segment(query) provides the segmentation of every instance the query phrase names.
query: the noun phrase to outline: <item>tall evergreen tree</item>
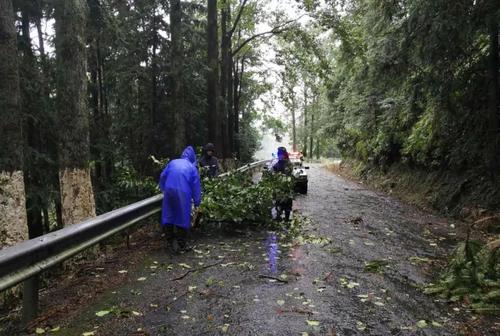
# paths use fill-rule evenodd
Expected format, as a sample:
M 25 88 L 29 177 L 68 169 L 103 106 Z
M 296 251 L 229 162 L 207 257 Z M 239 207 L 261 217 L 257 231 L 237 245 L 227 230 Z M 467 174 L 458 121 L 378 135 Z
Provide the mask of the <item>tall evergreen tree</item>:
M 17 54 L 17 41 L 14 20 L 14 12 L 11 0 L 0 0 L 0 123 L 1 144 L 0 149 L 0 248 L 28 238 L 28 232 L 25 199 L 25 195 L 23 171 L 23 152 L 22 119 L 20 100 L 18 65 Z
M 207 82 L 207 113 L 208 135 L 208 140 L 215 143 L 218 150 L 221 150 L 223 146 L 221 127 L 219 121 L 218 96 L 219 98 L 218 80 L 219 76 L 218 55 L 218 35 L 217 12 L 217 0 L 208 0 L 207 13 L 207 58 L 208 69 Z
M 90 155 L 89 142 L 89 112 L 87 106 L 86 40 L 85 28 L 88 8 L 85 0 L 57 0 L 55 4 L 56 26 L 57 106 L 58 116 L 59 144 L 59 174 L 62 204 L 62 217 L 64 225 L 70 225 L 95 215 L 95 205 L 89 166 Z
M 171 43 L 171 76 L 173 84 L 172 91 L 172 109 L 174 120 L 173 128 L 175 131 L 174 143 L 175 142 L 174 150 L 176 154 L 180 154 L 186 145 L 186 131 L 185 122 L 183 78 L 183 49 L 182 28 L 182 24 L 181 20 L 182 16 L 181 0 L 170 0 L 170 21 Z

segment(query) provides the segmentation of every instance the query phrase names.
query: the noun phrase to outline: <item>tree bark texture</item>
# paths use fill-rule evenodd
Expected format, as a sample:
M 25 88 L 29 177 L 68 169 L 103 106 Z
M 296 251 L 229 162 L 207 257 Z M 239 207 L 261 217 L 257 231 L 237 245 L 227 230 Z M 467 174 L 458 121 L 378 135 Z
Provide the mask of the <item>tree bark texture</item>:
M 0 149 L 0 248 L 11 245 L 28 238 L 28 234 L 23 171 L 23 151 L 22 118 L 20 102 L 19 76 L 17 58 L 17 40 L 14 22 L 14 12 L 11 0 L 0 0 L 0 123 L 0 131 L 2 142 Z
M 89 146 L 89 112 L 87 106 L 86 42 L 85 29 L 88 9 L 85 0 L 56 0 L 55 4 L 56 30 L 56 44 L 57 101 L 59 140 L 59 174 L 62 209 L 62 219 L 65 226 L 77 223 L 85 219 L 95 216 L 95 206 L 89 168 L 90 151 Z

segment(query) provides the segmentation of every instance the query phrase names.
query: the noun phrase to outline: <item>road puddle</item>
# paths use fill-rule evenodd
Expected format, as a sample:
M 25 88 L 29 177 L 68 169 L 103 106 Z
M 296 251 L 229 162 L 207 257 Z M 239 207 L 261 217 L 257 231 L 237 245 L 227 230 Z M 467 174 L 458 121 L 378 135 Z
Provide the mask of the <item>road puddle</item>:
M 279 250 L 278 239 L 276 232 L 268 232 L 268 235 L 266 241 L 266 247 L 268 263 L 268 269 L 269 273 L 273 275 L 277 273 L 278 269 Z

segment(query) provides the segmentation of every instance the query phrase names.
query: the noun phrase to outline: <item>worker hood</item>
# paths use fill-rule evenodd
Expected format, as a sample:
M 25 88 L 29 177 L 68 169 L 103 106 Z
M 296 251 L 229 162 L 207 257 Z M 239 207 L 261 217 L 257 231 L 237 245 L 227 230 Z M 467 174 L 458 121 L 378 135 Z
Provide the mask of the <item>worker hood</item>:
M 194 150 L 192 146 L 189 146 L 185 148 L 181 156 L 182 159 L 186 159 L 190 162 L 195 165 L 197 164 L 196 159 L 196 155 Z

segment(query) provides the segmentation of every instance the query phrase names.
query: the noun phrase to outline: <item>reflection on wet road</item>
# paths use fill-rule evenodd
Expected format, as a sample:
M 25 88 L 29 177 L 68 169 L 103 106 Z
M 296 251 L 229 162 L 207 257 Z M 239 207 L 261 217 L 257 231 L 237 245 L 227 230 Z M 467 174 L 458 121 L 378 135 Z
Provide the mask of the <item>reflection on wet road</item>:
M 274 275 L 277 273 L 278 261 L 277 262 L 279 252 L 276 232 L 268 232 L 268 234 L 266 244 L 268 257 L 269 261 L 269 265 L 268 269 L 270 273 L 270 274 Z

